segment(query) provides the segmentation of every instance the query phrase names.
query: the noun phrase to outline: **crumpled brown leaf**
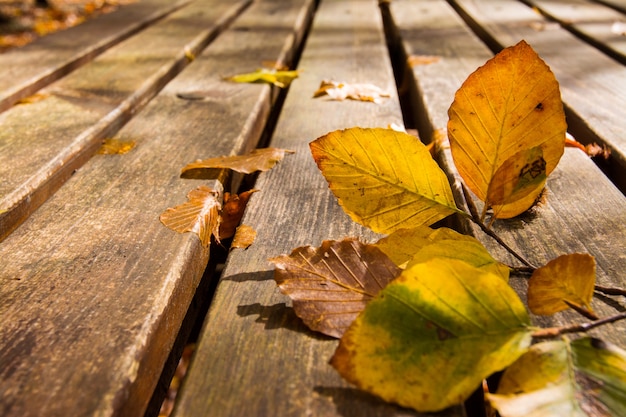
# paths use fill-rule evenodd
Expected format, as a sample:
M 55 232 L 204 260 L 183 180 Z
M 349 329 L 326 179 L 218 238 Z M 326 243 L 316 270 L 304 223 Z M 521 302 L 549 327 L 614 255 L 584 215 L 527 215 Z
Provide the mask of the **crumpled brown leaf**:
M 219 235 L 220 239 L 226 239 L 235 235 L 235 232 L 240 222 L 244 212 L 244 210 L 251 195 L 255 192 L 260 191 L 255 189 L 241 193 L 239 195 L 226 192 L 224 195 L 224 200 L 223 207 L 221 211 L 221 218 L 219 230 Z
M 263 148 L 261 149 L 256 149 L 245 155 L 223 156 L 197 161 L 189 164 L 182 169 L 182 174 L 185 174 L 192 170 L 212 169 L 217 168 L 230 169 L 242 173 L 248 174 L 257 171 L 266 171 L 274 167 L 280 161 L 284 158 L 285 154 L 291 154 L 296 152 L 277 148 Z
M 369 102 L 380 103 L 386 98 L 390 97 L 389 93 L 374 85 L 370 84 L 352 84 L 328 80 L 323 80 L 318 89 L 312 97 L 317 98 L 326 95 L 330 97 L 333 100 L 341 101 L 347 99 Z

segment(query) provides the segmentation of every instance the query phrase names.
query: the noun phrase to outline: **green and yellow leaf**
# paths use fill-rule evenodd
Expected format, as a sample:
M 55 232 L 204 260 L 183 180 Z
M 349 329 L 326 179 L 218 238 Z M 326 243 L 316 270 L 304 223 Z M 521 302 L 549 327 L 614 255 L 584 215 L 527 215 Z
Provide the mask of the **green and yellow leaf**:
M 495 394 L 487 394 L 487 398 L 493 407 L 497 409 L 502 417 L 597 417 L 622 416 L 626 415 L 626 352 L 614 346 L 593 338 L 582 338 L 572 342 L 565 340 L 540 343 L 534 345 L 505 371 Z
M 350 129 L 335 131 L 317 139 L 310 144 L 312 155 L 340 204 L 353 220 L 379 233 L 389 233 L 402 228 L 412 228 L 423 225 L 429 225 L 459 211 L 456 207 L 447 177 L 432 158 L 426 146 L 413 136 L 406 133 L 381 128 L 367 129 L 355 127 Z
M 529 281 L 528 296 L 528 306 L 533 314 L 548 315 L 570 308 L 566 302 L 591 312 L 591 302 L 595 285 L 596 267 L 594 257 L 588 254 L 570 254 L 561 256 L 534 271 Z
M 225 80 L 240 83 L 262 83 L 271 84 L 281 88 L 287 88 L 293 80 L 298 77 L 299 72 L 295 70 L 282 71 L 273 69 L 262 68 L 250 73 L 239 74 L 224 78 Z
M 480 199 L 485 202 L 485 209 L 494 207 L 494 217 L 499 218 L 512 217 L 525 211 L 531 206 L 542 191 L 545 179 L 555 168 L 564 151 L 566 124 L 558 83 L 550 69 L 526 42 L 522 41 L 516 45 L 505 49 L 469 76 L 457 93 L 449 111 L 448 133 L 454 163 L 468 188 Z
M 480 384 L 485 377 L 508 366 L 526 351 L 531 341 L 530 320 L 523 304 L 516 294 L 502 278 L 458 260 L 434 259 L 410 267 L 368 303 L 366 308 L 345 333 L 331 361 L 342 376 L 359 387 L 388 401 L 423 412 L 438 411 L 463 402 Z

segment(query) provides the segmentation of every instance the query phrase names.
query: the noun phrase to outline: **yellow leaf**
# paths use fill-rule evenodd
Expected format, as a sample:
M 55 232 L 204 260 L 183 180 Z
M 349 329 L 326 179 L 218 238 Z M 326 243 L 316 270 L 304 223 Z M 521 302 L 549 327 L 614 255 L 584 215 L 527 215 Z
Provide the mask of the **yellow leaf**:
M 456 207 L 446 175 L 434 161 L 425 145 L 409 134 L 388 129 L 376 128 L 372 129 L 353 128 L 332 132 L 310 143 L 312 155 L 342 207 L 354 220 L 379 233 L 388 233 L 401 228 L 412 228 L 423 225 L 429 225 L 459 211 Z
M 299 72 L 297 70 L 283 71 L 279 71 L 272 69 L 267 69 L 263 68 L 255 71 L 256 72 L 234 75 L 235 76 L 226 77 L 225 80 L 241 83 L 261 83 L 272 84 L 281 88 L 286 88 L 294 79 L 298 77 Z
M 449 111 L 448 133 L 454 162 L 465 183 L 479 199 L 485 202 L 485 210 L 493 206 L 500 206 L 493 210 L 495 218 L 512 217 L 527 210 L 543 189 L 542 179 L 553 171 L 564 151 L 566 124 L 558 83 L 550 69 L 539 57 L 526 42 L 522 41 L 513 47 L 505 49 L 468 77 L 456 94 Z
M 106 155 L 125 154 L 134 148 L 136 142 L 132 141 L 123 141 L 118 139 L 112 138 L 108 138 L 110 139 L 105 139 L 101 147 L 97 153 L 99 154 Z
M 565 301 L 592 312 L 590 303 L 593 296 L 595 281 L 595 258 L 588 254 L 569 254 L 558 257 L 542 267 L 535 270 L 529 281 L 528 296 L 528 305 L 533 314 L 544 315 L 549 315 L 569 308 Z
M 160 221 L 167 227 L 179 233 L 192 232 L 197 234 L 205 247 L 209 246 L 212 234 L 219 242 L 219 210 L 221 205 L 218 199 L 219 192 L 206 186 L 200 186 L 196 189 L 191 191 L 188 195 L 188 202 L 177 206 L 173 208 L 169 208 L 161 214 Z
M 293 151 L 276 148 L 264 148 L 262 149 L 256 149 L 245 155 L 223 156 L 197 161 L 189 164 L 182 169 L 182 174 L 186 174 L 192 170 L 196 170 L 220 168 L 230 169 L 238 172 L 247 174 L 257 171 L 266 171 L 274 167 L 274 165 L 283 159 L 286 154 L 296 153 Z
M 524 305 L 510 286 L 499 277 L 458 260 L 435 259 L 427 262 L 411 266 L 370 301 L 364 310 L 344 334 L 331 362 L 342 376 L 359 387 L 384 399 L 423 412 L 438 411 L 465 401 L 485 377 L 506 367 L 526 351 L 531 341 L 530 321 Z

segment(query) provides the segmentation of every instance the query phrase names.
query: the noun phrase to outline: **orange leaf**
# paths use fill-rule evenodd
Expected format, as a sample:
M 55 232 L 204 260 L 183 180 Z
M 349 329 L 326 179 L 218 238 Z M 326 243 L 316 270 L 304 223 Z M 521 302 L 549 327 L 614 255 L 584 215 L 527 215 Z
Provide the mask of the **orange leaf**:
M 286 153 L 292 154 L 296 152 L 288 150 L 275 148 L 264 148 L 262 149 L 256 149 L 246 155 L 224 156 L 197 161 L 189 164 L 182 169 L 182 174 L 185 174 L 192 170 L 212 169 L 216 168 L 229 169 L 242 173 L 248 174 L 257 171 L 266 171 L 274 167 L 274 165 L 283 159 Z
M 179 233 L 192 232 L 197 234 L 202 242 L 203 246 L 207 247 L 210 243 L 211 235 L 215 236 L 218 241 L 219 215 L 220 203 L 218 199 L 219 192 L 206 186 L 200 186 L 196 189 L 191 191 L 187 197 L 189 201 L 173 208 L 169 208 L 161 214 L 160 221 L 167 227 Z
M 109 139 L 105 139 L 101 147 L 97 153 L 103 155 L 126 154 L 135 147 L 135 141 L 123 141 L 118 139 L 110 138 Z
M 231 249 L 238 248 L 243 249 L 247 249 L 254 241 L 256 237 L 256 231 L 252 227 L 242 224 L 236 230 L 235 235 L 231 244 Z
M 340 241 L 324 241 L 320 248 L 301 247 L 294 250 L 289 256 L 283 255 L 269 260 L 276 265 L 274 277 L 281 291 L 292 298 L 295 312 L 311 329 L 339 338 L 370 300 L 384 287 L 399 274 L 400 270 L 375 246 L 362 243 L 353 238 Z
M 239 224 L 244 212 L 244 210 L 251 195 L 258 190 L 249 190 L 238 195 L 236 194 L 232 195 L 227 192 L 224 195 L 224 200 L 223 207 L 220 214 L 221 218 L 219 230 L 219 235 L 220 239 L 226 239 L 232 237 L 235 233 L 236 228 Z

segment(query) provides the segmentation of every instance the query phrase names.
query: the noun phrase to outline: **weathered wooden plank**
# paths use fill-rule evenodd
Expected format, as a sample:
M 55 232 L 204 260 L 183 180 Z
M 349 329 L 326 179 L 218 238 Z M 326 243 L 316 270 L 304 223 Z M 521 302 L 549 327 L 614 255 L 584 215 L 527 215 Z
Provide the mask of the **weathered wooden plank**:
M 89 61 L 105 50 L 135 33 L 190 1 L 186 0 L 173 2 L 168 0 L 145 0 L 125 6 L 112 13 L 88 21 L 81 25 L 43 37 L 24 47 L 8 51 L 2 55 L 0 70 L 0 113 L 19 100 L 32 94 Z
M 624 287 L 624 280 L 620 274 L 626 267 L 625 245 L 626 223 L 626 198 L 581 151 L 568 148 L 558 167 L 549 177 L 547 202 L 533 209 L 531 213 L 506 221 L 495 221 L 493 228 L 503 239 L 535 265 L 539 266 L 564 253 L 585 252 L 596 256 L 598 281 L 600 285 Z M 417 4 L 407 0 L 396 0 L 390 5 L 398 36 L 407 55 L 432 55 L 441 57 L 440 61 L 429 65 L 415 66 L 407 73 L 423 100 L 417 109 L 425 114 L 420 120 L 419 131 L 427 138 L 432 131 L 447 128 L 447 110 L 463 80 L 491 55 L 487 48 L 476 38 L 443 0 L 427 0 Z M 465 230 L 477 236 L 497 258 L 512 264 L 517 263 L 491 240 L 471 224 L 463 223 Z M 452 179 L 458 203 L 464 205 L 458 177 L 447 144 L 441 150 L 441 162 Z M 622 346 L 626 345 L 626 324 L 620 323 L 612 327 L 594 331 L 595 335 Z M 548 326 L 581 321 L 576 314 L 568 312 L 549 318 L 534 317 L 535 322 Z M 601 315 L 616 314 L 615 307 L 600 297 L 593 301 L 594 308 Z M 526 278 L 513 276 L 510 283 L 523 295 L 526 290 Z
M 604 4 L 615 9 L 624 13 L 626 13 L 626 0 L 594 0 L 598 3 Z
M 158 219 L 162 211 L 185 201 L 186 193 L 205 181 L 179 179 L 180 168 L 197 158 L 240 152 L 256 145 L 275 98 L 272 88 L 266 85 L 236 84 L 223 81 L 221 76 L 255 69 L 263 59 L 288 63 L 304 34 L 304 27 L 312 9 L 312 1 L 263 0 L 255 2 L 244 14 L 117 135 L 120 140 L 135 140 L 136 147 L 126 155 L 95 156 L 48 201 L 0 245 L 0 365 L 0 416 L 142 415 L 206 265 L 208 254 L 194 234 L 179 235 L 162 226 Z M 178 93 L 198 90 L 207 94 L 204 100 L 181 100 Z
M 542 13 L 554 20 L 621 63 L 626 63 L 626 38 L 623 34 L 626 29 L 626 15 L 601 4 L 585 0 L 527 0 L 527 4 L 534 7 Z
M 77 169 L 98 149 L 101 139 L 115 132 L 189 62 L 188 55 L 200 52 L 219 32 L 250 0 L 242 0 L 232 4 L 213 0 L 199 0 L 176 12 L 132 38 L 118 45 L 43 91 L 49 95 L 44 100 L 31 104 L 16 106 L 0 114 L 0 223 L 0 240 L 8 234 L 53 193 Z
M 560 84 L 563 100 L 567 107 L 568 124 L 571 132 L 579 141 L 586 143 L 595 141 L 606 144 L 612 150 L 612 157 L 602 165 L 608 175 L 622 191 L 626 190 L 626 181 L 623 173 L 626 169 L 626 120 L 620 115 L 626 95 L 626 68 L 592 46 L 588 45 L 563 29 L 541 30 L 541 25 L 545 24 L 546 20 L 530 8 L 517 1 L 511 0 L 451 0 L 494 50 L 515 44 L 523 38 L 537 51 L 553 70 Z
M 338 342 L 309 331 L 294 314 L 288 298 L 280 294 L 273 280 L 272 266 L 267 259 L 290 251 L 300 245 L 319 245 L 323 240 L 357 235 L 369 240 L 374 236 L 353 223 L 341 210 L 311 158 L 307 145 L 310 141 L 330 131 L 355 126 L 386 126 L 391 123 L 401 124 L 401 115 L 377 6 L 375 0 L 325 0 L 320 5 L 299 66 L 303 72 L 290 88 L 271 145 L 296 150 L 296 154 L 288 157 L 270 172 L 261 175 L 243 221 L 258 231 L 257 240 L 248 250 L 231 252 L 219 284 L 193 360 L 174 412 L 176 416 L 212 415 L 218 417 L 233 416 L 372 416 L 417 414 L 382 402 L 350 386 L 327 364 Z M 338 102 L 311 98 L 321 81 L 329 78 L 347 82 L 372 83 L 390 92 L 393 97 L 380 105 L 361 102 Z M 456 408 L 442 415 L 463 415 L 463 410 Z

